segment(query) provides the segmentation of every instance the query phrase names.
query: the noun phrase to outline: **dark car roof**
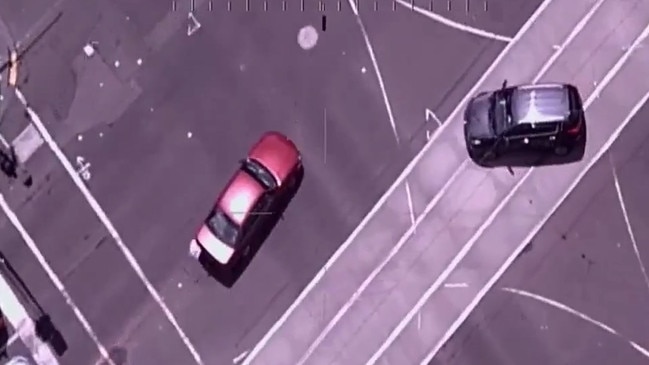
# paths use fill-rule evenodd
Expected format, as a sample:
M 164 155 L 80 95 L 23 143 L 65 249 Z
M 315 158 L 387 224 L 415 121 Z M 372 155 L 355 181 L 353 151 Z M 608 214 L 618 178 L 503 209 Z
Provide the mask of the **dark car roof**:
M 254 160 L 261 164 L 276 178 L 279 185 L 281 185 L 300 159 L 300 154 L 294 143 L 284 135 L 278 132 L 271 131 L 264 134 L 256 144 L 251 149 L 248 155 L 249 158 Z
M 516 124 L 532 124 L 552 122 L 560 122 L 565 120 L 569 117 L 571 108 L 570 103 L 570 88 L 564 84 L 537 84 L 514 87 L 511 98 L 513 121 Z
M 242 170 L 238 170 L 232 178 L 219 198 L 217 202 L 218 208 L 222 211 L 235 223 L 240 226 L 248 216 L 256 203 L 266 190 L 253 176 Z

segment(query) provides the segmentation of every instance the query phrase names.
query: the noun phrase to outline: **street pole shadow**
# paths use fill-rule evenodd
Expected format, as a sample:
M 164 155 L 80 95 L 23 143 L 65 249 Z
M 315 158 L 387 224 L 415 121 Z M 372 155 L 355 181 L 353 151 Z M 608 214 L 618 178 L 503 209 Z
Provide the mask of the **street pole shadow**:
M 284 196 L 279 198 L 276 207 L 272 212 L 268 212 L 269 217 L 263 221 L 250 238 L 250 253 L 246 256 L 242 257 L 232 265 L 222 265 L 215 260 L 208 254 L 201 252 L 199 258 L 199 262 L 209 275 L 227 288 L 232 288 L 245 271 L 259 251 L 262 245 L 268 238 L 279 221 L 283 219 L 283 215 L 290 203 L 296 195 L 300 188 L 304 178 L 304 168 L 302 167 L 298 173 L 295 184 Z
M 0 359 L 7 359 L 8 357 L 7 347 L 9 346 L 10 334 L 8 326 L 5 319 L 4 315 L 0 310 Z
M 49 344 L 52 349 L 59 357 L 63 355 L 68 349 L 68 345 L 63 336 L 53 323 L 50 316 L 44 313 L 37 319 L 36 324 L 36 332 L 37 336 L 45 342 Z
M 36 335 L 43 341 L 49 344 L 58 357 L 62 356 L 67 350 L 68 346 L 63 336 L 54 324 L 50 316 L 44 310 L 22 279 L 3 253 L 0 251 L 0 269 L 7 278 L 11 285 L 16 288 L 18 294 L 26 299 L 29 308 L 28 312 L 33 312 L 34 310 L 38 313 L 38 317 L 35 322 L 35 327 Z M 1 333 L 0 338 L 1 341 Z

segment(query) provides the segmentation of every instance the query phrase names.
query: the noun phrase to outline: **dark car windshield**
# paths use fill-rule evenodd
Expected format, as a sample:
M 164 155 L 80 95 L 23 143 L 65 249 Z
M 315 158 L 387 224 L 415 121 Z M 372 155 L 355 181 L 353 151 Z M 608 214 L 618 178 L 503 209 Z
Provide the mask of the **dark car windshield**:
M 491 98 L 491 103 L 489 119 L 490 120 L 492 129 L 497 136 L 501 135 L 509 129 L 512 123 L 511 102 L 511 91 L 507 90 L 502 90 L 494 93 Z
M 268 189 L 273 189 L 277 187 L 277 183 L 273 175 L 262 165 L 256 161 L 249 159 L 244 160 L 242 165 L 242 169 L 252 176 L 264 186 Z
M 237 240 L 239 232 L 239 227 L 222 211 L 218 209 L 213 209 L 206 221 L 206 224 L 209 229 L 219 240 L 228 245 L 233 246 Z

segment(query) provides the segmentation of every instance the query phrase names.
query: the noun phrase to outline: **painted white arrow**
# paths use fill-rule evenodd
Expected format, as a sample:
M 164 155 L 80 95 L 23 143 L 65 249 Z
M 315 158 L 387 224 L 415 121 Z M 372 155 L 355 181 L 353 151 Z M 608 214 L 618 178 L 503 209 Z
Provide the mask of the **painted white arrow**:
M 198 30 L 201 26 L 201 25 L 197 20 L 191 11 L 190 13 L 189 11 L 188 18 L 194 24 L 188 24 L 187 29 L 187 35 L 190 36 Z

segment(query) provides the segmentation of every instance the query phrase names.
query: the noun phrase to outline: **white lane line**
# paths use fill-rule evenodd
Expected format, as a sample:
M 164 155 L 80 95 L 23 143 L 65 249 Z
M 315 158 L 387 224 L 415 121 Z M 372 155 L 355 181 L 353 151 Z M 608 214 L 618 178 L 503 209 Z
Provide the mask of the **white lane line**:
M 481 37 L 502 42 L 509 42 L 513 41 L 513 38 L 508 37 L 490 32 L 453 21 L 436 13 L 414 5 L 414 1 L 395 0 L 395 2 L 409 9 L 444 25 L 457 30 Z
M 473 310 L 495 283 L 504 273 L 523 250 L 529 241 L 530 242 L 538 232 L 581 181 L 586 174 L 610 147 L 624 129 L 639 110 L 649 99 L 649 92 L 647 92 L 632 109 L 625 119 L 612 134 L 596 155 L 581 172 L 567 190 L 550 210 L 537 224 L 507 259 L 503 265 L 498 269 L 496 273 L 478 293 L 474 299 L 447 331 L 443 337 L 423 361 L 421 365 L 427 365 L 441 348 L 462 324 Z
M 609 333 L 626 341 L 636 350 L 649 359 L 649 350 L 648 350 L 635 342 L 622 335 L 617 331 L 602 322 L 596 320 L 591 317 L 564 304 L 549 298 L 523 290 L 512 288 L 507 288 L 501 288 L 504 291 L 525 297 L 535 300 L 548 305 L 577 317 L 592 324 Z
M 411 221 L 411 225 L 415 226 L 416 217 L 415 219 L 414 208 L 411 192 L 409 182 L 406 182 L 405 185 L 406 192 L 409 209 L 409 212 Z
M 458 104 L 442 125 L 433 132 L 426 144 L 410 162 L 389 188 L 379 199 L 350 235 L 333 254 L 302 291 L 296 299 L 255 346 L 247 358 L 243 365 L 249 365 L 269 341 L 271 337 L 275 334 L 307 296 L 323 278 L 325 274 L 335 263 L 352 243 L 364 228 L 383 206 L 387 200 L 418 164 L 446 128 L 450 125 L 449 121 L 453 120 L 461 113 L 464 106 L 470 98 L 474 96 L 485 81 L 515 45 L 543 13 L 553 0 L 544 0 L 530 18 L 525 22 L 511 42 L 509 42 L 476 83 Z
M 153 298 L 162 310 L 193 357 L 197 364 L 202 365 L 203 361 L 195 348 L 179 324 L 161 296 L 147 277 L 130 250 L 122 240 L 119 234 L 108 217 L 76 171 L 50 134 L 40 118 L 28 104 L 26 98 L 20 90 L 16 88 L 15 93 L 25 108 L 32 122 L 39 132 L 44 140 L 65 169 L 88 203 L 110 234 L 132 268 L 136 273 Z
M 496 218 L 500 212 L 528 178 L 535 169 L 533 166 L 525 174 L 515 185 L 480 227 L 449 265 L 392 332 L 383 344 L 370 360 L 367 364 L 374 364 L 387 348 L 389 347 L 408 324 L 414 316 L 428 300 L 430 297 L 447 278 L 468 253 L 474 244 L 478 241 L 480 237 Z M 623 53 L 623 55 L 602 79 L 602 80 L 584 103 L 584 109 L 588 109 L 599 96 L 601 92 L 621 69 L 633 52 L 633 47 Z M 456 330 L 455 326 L 451 326 L 445 334 L 443 341 L 439 341 L 434 349 L 439 349 Z M 638 45 L 649 33 L 649 24 L 639 36 L 635 39 L 633 43 Z M 528 240 L 520 244 L 520 249 L 524 248 Z M 608 148 L 605 144 L 600 151 Z M 469 306 L 469 314 L 474 308 Z
M 4 196 L 0 193 L 0 206 L 14 227 L 19 233 L 26 244 L 57 289 L 65 299 L 66 303 L 71 309 L 82 326 L 97 348 L 102 357 L 107 364 L 115 365 L 111 359 L 108 352 L 99 339 L 96 333 L 92 328 L 89 322 L 75 303 L 57 274 L 53 270 L 36 244 L 6 201 Z M 32 322 L 28 327 L 33 326 Z
M 434 208 L 454 182 L 469 162 L 469 160 L 464 160 L 460 168 L 456 170 L 454 174 L 450 177 L 441 189 L 441 193 L 436 195 L 425 208 L 423 213 L 417 217 L 413 225 L 404 233 L 396 244 L 389 253 L 361 284 L 358 288 L 339 310 L 336 314 L 323 329 L 316 339 L 313 341 L 298 363 L 298 365 L 303 365 L 326 337 L 330 332 L 359 298 L 364 291 L 375 278 L 392 259 L 406 243 L 418 226 L 432 209 Z
M 646 269 L 639 251 L 637 241 L 634 234 L 622 192 L 616 168 L 611 157 L 611 162 L 613 177 L 617 195 L 625 222 L 626 226 L 634 251 L 636 258 L 638 261 L 647 288 L 649 288 L 649 278 Z
M 393 133 L 397 143 L 400 143 L 395 120 L 393 114 L 391 105 L 387 95 L 386 89 L 383 80 L 376 57 L 367 32 L 365 27 L 361 19 L 355 2 L 356 0 L 348 0 L 351 8 L 356 18 L 358 24 L 361 30 L 362 35 L 377 77 L 379 84 L 384 104 L 386 108 Z

